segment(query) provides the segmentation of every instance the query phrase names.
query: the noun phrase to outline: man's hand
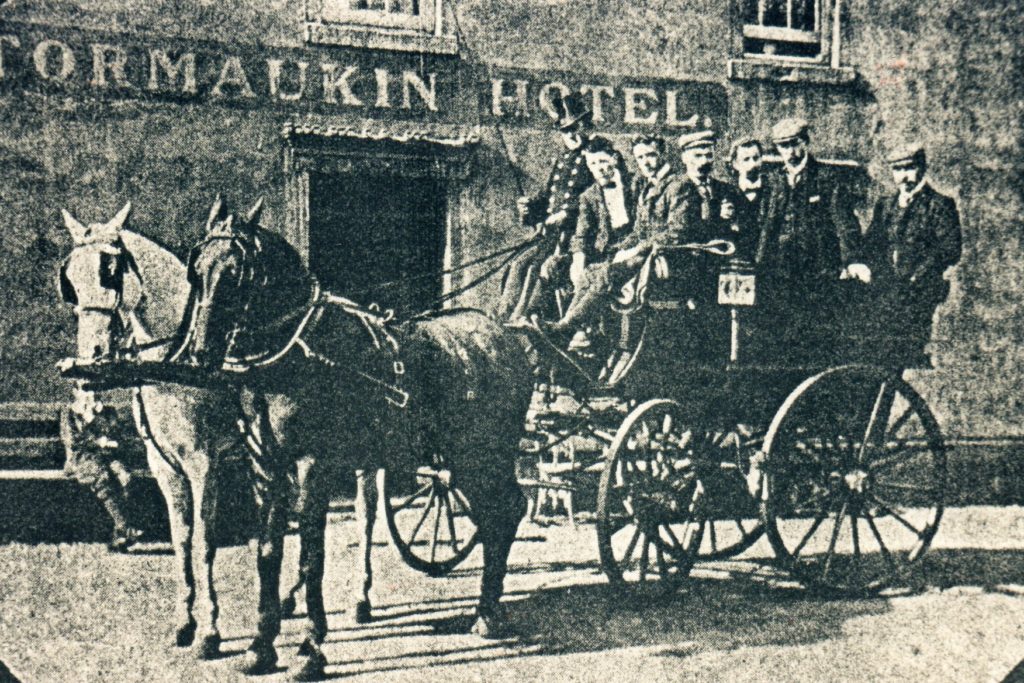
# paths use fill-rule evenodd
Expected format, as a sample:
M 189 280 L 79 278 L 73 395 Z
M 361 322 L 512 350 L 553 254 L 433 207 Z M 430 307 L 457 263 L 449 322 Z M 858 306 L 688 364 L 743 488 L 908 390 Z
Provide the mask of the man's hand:
M 584 253 L 574 253 L 570 267 L 569 274 L 570 279 L 575 289 L 580 289 L 585 276 L 586 259 Z
M 530 198 L 523 196 L 516 199 L 516 207 L 521 220 L 525 220 L 530 211 Z
M 553 279 L 555 272 L 563 257 L 558 254 L 554 254 L 546 258 L 539 269 L 539 277 L 545 280 L 549 280 Z
M 840 280 L 846 280 L 851 279 L 859 281 L 866 284 L 870 284 L 872 278 L 872 274 L 870 269 L 867 265 L 859 263 L 855 263 L 847 266 L 840 274 Z
M 557 227 L 566 221 L 568 217 L 566 210 L 561 210 L 548 216 L 544 221 L 544 225 L 551 227 Z
M 736 213 L 735 205 L 729 200 L 727 199 L 722 201 L 720 214 L 722 219 L 727 221 L 731 220 L 735 217 Z

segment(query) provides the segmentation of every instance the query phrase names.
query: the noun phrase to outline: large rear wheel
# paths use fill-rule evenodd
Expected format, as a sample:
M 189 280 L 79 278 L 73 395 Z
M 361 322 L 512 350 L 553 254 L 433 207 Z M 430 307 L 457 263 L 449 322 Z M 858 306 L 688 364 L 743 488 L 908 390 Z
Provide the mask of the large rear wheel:
M 941 518 L 946 481 L 946 457 L 943 439 L 935 418 L 917 392 L 893 372 L 880 369 L 849 366 L 833 369 L 810 378 L 795 389 L 774 417 L 765 439 L 765 482 L 762 513 L 768 536 L 780 562 L 806 585 L 844 593 L 874 592 L 905 581 L 912 566 L 922 557 L 935 535 Z

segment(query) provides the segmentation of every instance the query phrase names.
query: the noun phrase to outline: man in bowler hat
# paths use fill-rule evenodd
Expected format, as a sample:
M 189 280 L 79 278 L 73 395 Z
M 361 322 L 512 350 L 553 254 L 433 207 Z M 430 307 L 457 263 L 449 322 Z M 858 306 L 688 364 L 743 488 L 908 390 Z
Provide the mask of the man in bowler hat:
M 896 189 L 895 193 L 881 198 L 875 203 L 865 242 L 864 253 L 875 283 L 882 291 L 886 321 L 891 337 L 904 342 L 906 351 L 921 354 L 930 337 L 932 317 L 935 309 L 948 296 L 949 284 L 943 277 L 944 271 L 958 262 L 961 254 L 961 233 L 959 213 L 954 200 L 936 191 L 927 180 L 927 161 L 924 148 L 918 143 L 897 146 L 887 157 Z
M 553 121 L 563 149 L 553 161 L 552 169 L 543 190 L 532 197 L 520 197 L 516 202 L 522 224 L 536 231 L 538 242 L 509 264 L 502 282 L 502 290 L 496 313 L 498 320 L 516 323 L 524 323 L 528 313 L 538 312 L 545 317 L 556 317 L 552 300 L 556 286 L 568 283 L 568 241 L 575 229 L 580 195 L 594 182 L 586 166 L 583 152 L 590 138 L 591 113 L 578 93 L 552 98 L 556 116 Z

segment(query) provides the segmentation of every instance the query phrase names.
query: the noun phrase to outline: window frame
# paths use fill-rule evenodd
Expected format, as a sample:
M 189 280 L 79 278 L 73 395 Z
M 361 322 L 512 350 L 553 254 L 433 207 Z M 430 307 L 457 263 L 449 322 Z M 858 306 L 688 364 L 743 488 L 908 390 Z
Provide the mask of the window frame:
M 840 0 L 814 0 L 815 4 L 814 14 L 816 29 L 811 31 L 787 27 L 748 23 L 745 17 L 741 16 L 741 51 L 743 58 L 776 62 L 787 62 L 813 64 L 821 64 L 829 61 L 830 53 L 833 68 L 838 68 L 838 39 L 837 32 L 840 8 Z M 816 55 L 797 55 L 747 51 L 745 43 L 749 39 L 793 45 L 817 46 L 818 50 Z
M 439 34 L 441 26 L 437 19 L 442 0 L 420 0 L 418 14 L 410 14 L 383 9 L 353 9 L 344 5 L 351 5 L 351 0 L 320 0 L 320 22 L 347 25 L 356 27 L 406 30 Z M 398 0 L 385 0 L 385 5 L 391 5 Z
M 333 45 L 411 52 L 442 54 L 457 54 L 459 50 L 458 38 L 454 31 L 454 22 L 445 18 L 446 0 L 419 0 L 419 14 L 413 15 L 381 9 L 351 9 L 351 0 L 304 0 L 305 28 L 305 41 L 310 44 Z M 395 0 L 385 0 L 387 4 Z

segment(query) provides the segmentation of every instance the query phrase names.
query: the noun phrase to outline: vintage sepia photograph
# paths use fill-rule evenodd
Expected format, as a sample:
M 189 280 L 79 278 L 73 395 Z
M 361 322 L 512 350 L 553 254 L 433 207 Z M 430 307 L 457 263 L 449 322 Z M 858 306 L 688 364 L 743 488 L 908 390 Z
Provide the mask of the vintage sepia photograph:
M 363 681 L 622 681 L 1024 683 L 1024 3 L 1010 0 L 0 0 L 0 683 Z

